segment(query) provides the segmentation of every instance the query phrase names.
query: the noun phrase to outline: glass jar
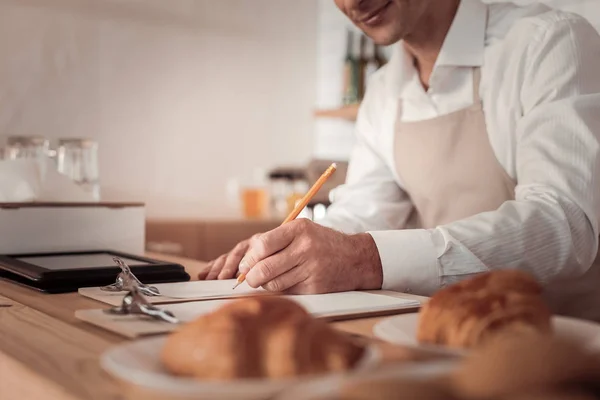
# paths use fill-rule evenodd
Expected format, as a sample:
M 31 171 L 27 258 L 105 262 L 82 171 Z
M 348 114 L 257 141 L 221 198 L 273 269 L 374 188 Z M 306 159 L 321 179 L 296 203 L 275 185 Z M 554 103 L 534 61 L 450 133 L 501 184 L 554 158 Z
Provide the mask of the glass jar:
M 294 209 L 299 201 L 305 196 L 309 189 L 309 186 L 306 177 L 305 173 L 300 171 L 295 171 L 292 176 L 292 190 L 288 197 L 287 201 L 288 207 L 288 213 L 291 213 Z
M 69 177 L 87 192 L 91 194 L 96 201 L 100 201 L 100 185 L 99 172 L 98 149 L 98 143 L 89 139 L 76 138 L 74 139 L 63 139 L 59 140 L 57 152 L 57 168 L 59 172 Z
M 270 206 L 273 217 L 282 219 L 286 217 L 289 212 L 288 209 L 288 198 L 293 190 L 293 181 L 290 173 L 282 170 L 274 170 L 269 175 L 270 187 L 269 189 L 271 202 Z
M 7 138 L 6 144 L 6 148 L 4 151 L 4 157 L 11 160 L 27 158 L 32 159 L 42 160 L 48 155 L 49 147 L 49 140 L 40 136 L 12 136 Z

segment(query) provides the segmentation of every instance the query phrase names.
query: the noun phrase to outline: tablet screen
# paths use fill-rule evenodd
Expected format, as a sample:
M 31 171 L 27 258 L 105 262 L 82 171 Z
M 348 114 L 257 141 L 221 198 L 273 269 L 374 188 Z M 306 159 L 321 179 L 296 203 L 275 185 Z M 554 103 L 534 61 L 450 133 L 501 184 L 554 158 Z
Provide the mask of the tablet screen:
M 94 254 L 79 254 L 69 255 L 20 257 L 16 259 L 29 264 L 35 265 L 48 270 L 71 270 L 97 268 L 118 267 L 114 262 L 112 254 L 104 253 L 98 253 Z M 135 266 L 152 265 L 142 261 L 119 257 L 130 266 Z

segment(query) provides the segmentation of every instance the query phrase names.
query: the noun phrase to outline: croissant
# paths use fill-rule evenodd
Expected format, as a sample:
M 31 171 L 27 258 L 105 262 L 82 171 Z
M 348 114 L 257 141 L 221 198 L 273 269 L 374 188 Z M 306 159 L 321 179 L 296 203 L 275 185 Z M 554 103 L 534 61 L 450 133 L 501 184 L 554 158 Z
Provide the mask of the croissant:
M 500 399 L 505 400 L 546 399 L 587 399 L 593 393 L 600 394 L 600 359 L 598 355 L 589 352 L 580 345 L 574 342 L 548 335 L 533 334 L 524 336 L 499 336 L 474 352 L 452 376 L 452 382 L 456 392 L 464 400 L 491 400 Z
M 524 393 L 517 395 L 504 398 L 497 400 L 596 400 L 599 398 L 591 394 L 583 391 L 573 390 L 567 390 L 563 391 L 540 391 L 529 393 Z
M 229 303 L 219 309 L 188 324 L 168 337 L 161 356 L 164 366 L 173 374 L 208 380 L 231 380 L 241 378 L 287 378 L 310 374 L 345 371 L 351 369 L 363 355 L 364 346 L 354 342 L 350 337 L 329 327 L 325 322 L 314 318 L 295 302 L 277 296 L 261 296 L 253 298 L 248 298 Z
M 470 348 L 479 346 L 500 333 L 522 334 L 536 332 L 551 333 L 551 312 L 542 299 L 542 288 L 529 274 L 516 270 L 506 269 L 486 273 L 452 285 L 439 291 L 421 309 L 417 330 L 417 338 L 420 343 L 442 345 L 457 348 Z
M 334 398 L 337 400 L 366 400 L 370 399 L 385 400 L 398 400 L 407 399 L 430 400 L 454 400 L 452 393 L 445 387 L 437 382 L 426 380 L 421 381 L 405 379 L 379 379 L 375 378 L 359 383 L 351 383 L 347 384 L 341 389 L 341 393 Z

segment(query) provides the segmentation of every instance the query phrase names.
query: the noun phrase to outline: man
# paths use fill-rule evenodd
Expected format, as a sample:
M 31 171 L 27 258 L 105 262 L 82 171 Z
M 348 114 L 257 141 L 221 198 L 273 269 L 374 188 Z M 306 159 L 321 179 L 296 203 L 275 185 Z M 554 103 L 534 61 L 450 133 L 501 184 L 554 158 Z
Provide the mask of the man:
M 598 247 L 600 192 L 600 36 L 583 18 L 539 5 L 522 8 L 506 4 L 487 5 L 475 0 L 335 0 L 339 8 L 377 44 L 388 45 L 398 42 L 391 61 L 372 78 L 357 121 L 357 143 L 351 157 L 346 184 L 334 192 L 327 220 L 321 225 L 300 219 L 239 244 L 232 252 L 212 262 L 210 271 L 200 278 L 232 278 L 240 269 L 251 286 L 293 293 L 312 293 L 379 288 L 430 295 L 443 286 L 482 272 L 500 268 L 516 268 L 532 273 L 545 286 L 548 302 L 556 313 L 600 320 L 600 263 L 594 263 Z

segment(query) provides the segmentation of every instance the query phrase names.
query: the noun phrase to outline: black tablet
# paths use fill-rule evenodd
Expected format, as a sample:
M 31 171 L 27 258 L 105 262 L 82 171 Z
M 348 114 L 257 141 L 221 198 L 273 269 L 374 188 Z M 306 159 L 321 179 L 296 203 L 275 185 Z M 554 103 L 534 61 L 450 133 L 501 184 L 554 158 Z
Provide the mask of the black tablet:
M 24 254 L 0 255 L 0 277 L 39 290 L 50 293 L 61 293 L 75 291 L 81 287 L 101 286 L 113 283 L 121 270 L 113 261 L 113 257 L 118 257 L 124 260 L 130 267 L 132 272 L 144 283 L 155 283 L 188 281 L 190 277 L 181 265 L 113 251 L 89 251 L 83 252 Z

